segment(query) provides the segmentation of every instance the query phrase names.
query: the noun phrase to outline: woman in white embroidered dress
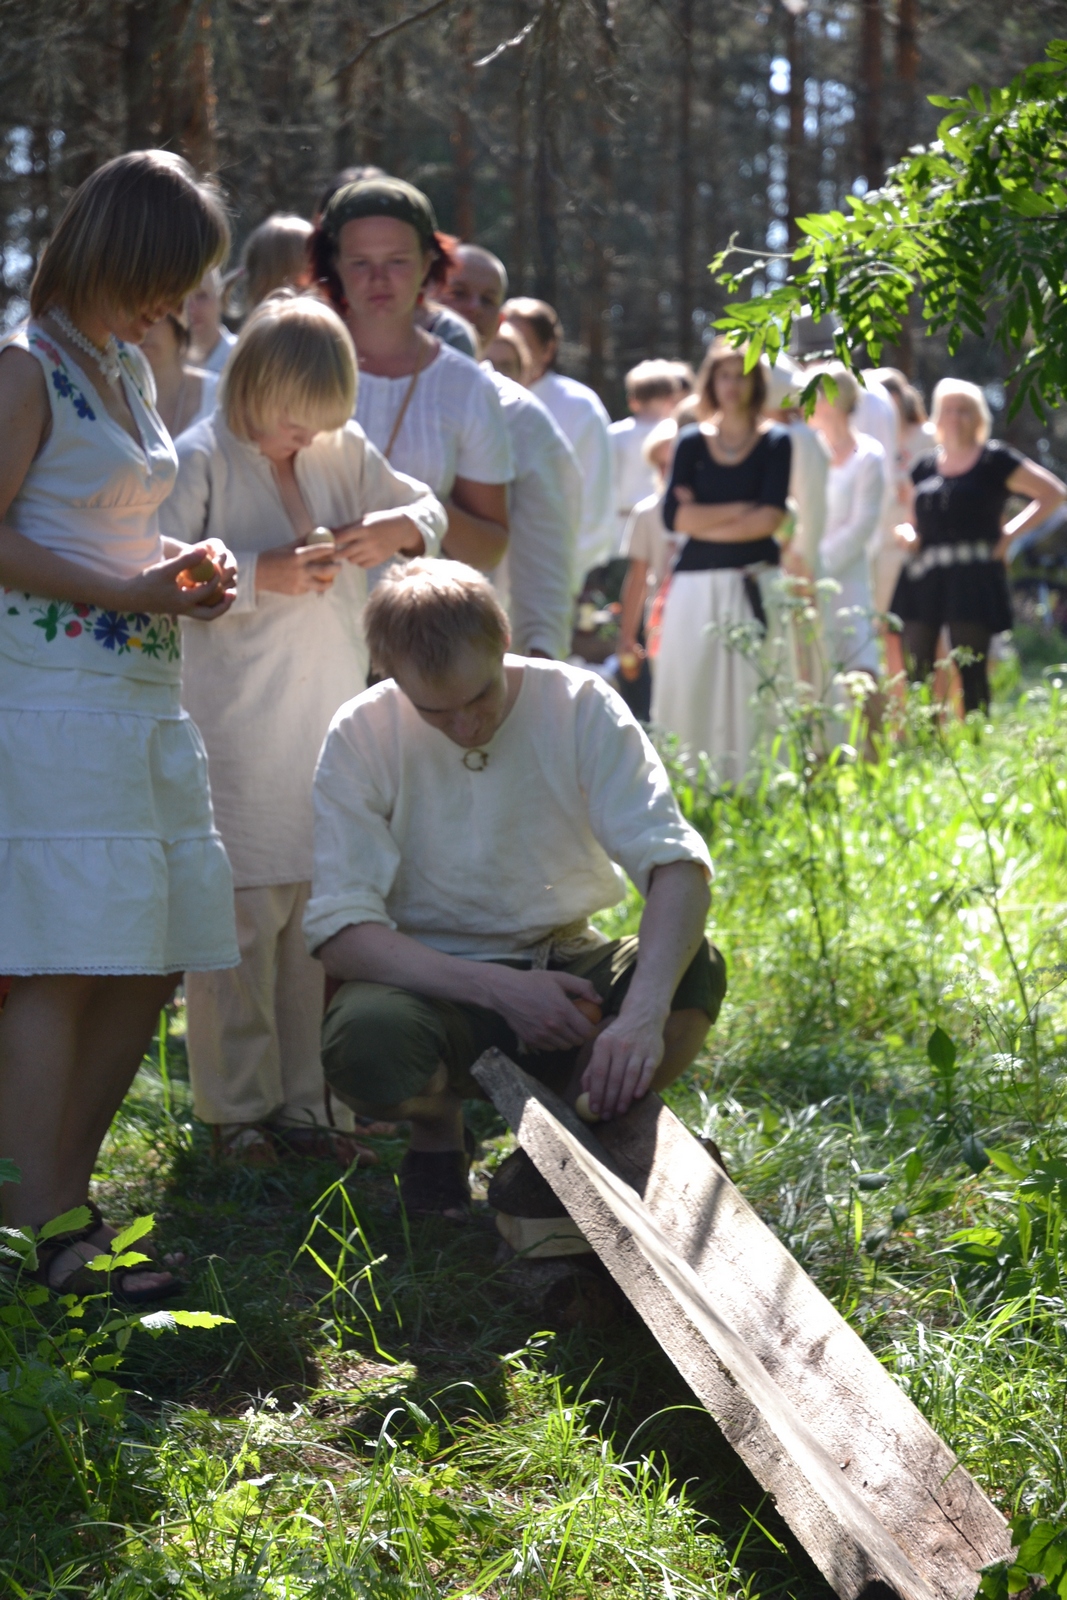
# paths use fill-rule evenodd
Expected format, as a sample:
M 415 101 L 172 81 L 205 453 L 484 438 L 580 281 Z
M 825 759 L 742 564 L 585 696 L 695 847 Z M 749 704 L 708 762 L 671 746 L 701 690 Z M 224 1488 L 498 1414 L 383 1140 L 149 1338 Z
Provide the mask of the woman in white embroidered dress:
M 395 468 L 428 485 L 449 512 L 443 553 L 488 573 L 501 561 L 508 538 L 507 485 L 514 475 L 507 430 L 495 384 L 479 365 L 418 326 L 417 313 L 425 290 L 444 279 L 449 263 L 446 238 L 438 234 L 432 206 L 420 191 L 401 180 L 383 177 L 343 186 L 330 197 L 311 245 L 318 284 L 347 324 L 358 354 L 360 378 L 356 417 L 368 438 Z
M 225 532 L 238 564 L 237 601 L 222 624 L 188 622 L 184 632 L 183 701 L 206 740 L 216 820 L 233 866 L 241 967 L 189 975 L 186 984 L 189 1060 L 196 1115 L 212 1125 L 219 1154 L 254 1164 L 272 1164 L 287 1154 L 367 1160 L 370 1153 L 353 1143 L 348 1108 L 338 1107 L 339 1132 L 331 1126 L 319 1051 L 325 974 L 305 950 L 301 921 L 310 890 L 313 839 L 312 780 L 322 742 L 337 708 L 364 689 L 368 660 L 361 619 L 367 593 L 365 570 L 396 555 L 436 554 L 446 525 L 445 510 L 423 486 L 391 469 L 351 417 L 358 383 L 352 340 L 337 315 L 314 297 L 268 299 L 249 319 L 228 364 L 221 408 L 178 441 L 179 479 L 161 514 L 164 531 L 187 541 Z M 306 543 L 314 529 L 331 529 L 334 543 Z
M 0 352 L 0 724 L 0 972 L 14 979 L 0 1022 L 0 1154 L 14 1160 L 21 1178 L 2 1189 L 6 1222 L 35 1228 L 75 1210 L 70 1226 L 38 1248 L 39 1279 L 57 1291 L 111 1292 L 133 1302 L 167 1295 L 182 1285 L 155 1265 L 103 1276 L 84 1267 L 114 1236 L 87 1197 L 96 1154 L 183 970 L 224 967 L 237 962 L 230 868 L 212 818 L 203 744 L 180 705 L 180 615 L 217 619 L 233 602 L 234 566 L 224 544 L 203 542 L 192 548 L 161 538 L 156 510 L 175 482 L 177 455 L 154 407 L 151 373 L 135 344 L 225 253 L 229 229 L 217 196 L 174 154 L 150 150 L 120 157 L 101 168 L 77 190 L 42 255 L 31 291 L 31 320 Z

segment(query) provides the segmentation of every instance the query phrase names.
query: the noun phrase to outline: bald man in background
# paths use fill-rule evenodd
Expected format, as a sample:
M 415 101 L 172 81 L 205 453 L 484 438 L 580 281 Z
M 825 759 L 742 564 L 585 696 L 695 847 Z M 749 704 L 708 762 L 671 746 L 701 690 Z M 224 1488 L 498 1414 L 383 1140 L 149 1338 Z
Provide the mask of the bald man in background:
M 574 592 L 578 581 L 576 543 L 581 514 L 582 479 L 578 460 L 568 440 L 543 404 L 520 384 L 484 363 L 497 385 L 511 442 L 516 475 L 509 487 L 510 547 L 491 579 L 509 613 L 515 653 L 562 659 L 570 654 Z M 472 325 L 477 336 L 479 358 L 484 357 L 500 326 L 509 281 L 503 263 L 490 252 L 476 245 L 462 244 L 455 248 L 456 264 L 438 298 Z

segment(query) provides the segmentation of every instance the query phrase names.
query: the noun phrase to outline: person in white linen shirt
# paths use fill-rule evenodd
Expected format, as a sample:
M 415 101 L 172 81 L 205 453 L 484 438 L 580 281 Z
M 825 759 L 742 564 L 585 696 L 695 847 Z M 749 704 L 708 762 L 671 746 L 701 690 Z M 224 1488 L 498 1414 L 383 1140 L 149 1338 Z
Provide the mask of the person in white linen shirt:
M 498 258 L 477 245 L 460 244 L 453 250 L 455 265 L 439 297 L 446 305 L 463 315 L 475 330 L 479 352 L 497 388 L 510 441 L 515 475 L 508 490 L 510 536 L 507 554 L 491 576 L 510 617 L 514 650 L 521 654 L 565 657 L 570 649 L 576 569 L 576 538 L 581 515 L 582 482 L 579 464 L 570 443 L 545 407 L 516 379 L 495 369 L 491 353 L 502 350 L 498 339 L 507 287 L 506 270 Z
M 579 589 L 584 575 L 609 560 L 614 550 L 616 535 L 615 494 L 609 416 L 597 394 L 585 385 L 556 371 L 554 365 L 564 333 L 556 311 L 544 301 L 522 297 L 508 300 L 503 307 L 504 320 L 517 327 L 530 349 L 535 375 L 530 389 L 551 413 L 574 448 L 582 472 L 583 490 L 582 518 L 577 543 Z
M 635 682 L 641 677 L 643 658 L 654 653 L 654 643 L 645 636 L 646 608 L 661 599 L 674 560 L 685 540 L 667 529 L 663 519 L 664 496 L 679 427 L 675 417 L 666 417 L 646 437 L 644 451 L 656 485 L 656 491 L 638 502 L 630 513 L 620 554 L 629 563 L 622 587 L 617 651 L 620 675 L 629 682 Z M 646 721 L 650 710 L 646 693 L 630 700 L 631 708 Z
M 364 687 L 368 659 L 361 623 L 368 567 L 397 553 L 436 553 L 445 527 L 445 511 L 424 486 L 390 468 L 350 418 L 357 378 L 351 339 L 337 315 L 314 297 L 271 297 L 249 318 L 228 366 L 221 409 L 178 440 L 179 478 L 161 516 L 168 532 L 198 539 L 223 527 L 236 550 L 238 599 L 223 625 L 187 624 L 184 637 L 183 702 L 205 739 L 216 820 L 233 867 L 241 965 L 232 971 L 187 976 L 188 1048 L 195 1113 L 212 1126 L 220 1153 L 250 1162 L 273 1162 L 280 1153 L 334 1154 L 346 1165 L 360 1151 L 329 1128 L 318 1042 L 324 993 L 322 968 L 303 949 L 301 925 L 312 869 L 312 777 L 321 744 L 336 708 Z M 315 528 L 333 530 L 334 543 L 307 543 Z
M 616 514 L 616 534 L 612 554 L 621 556 L 630 515 L 639 502 L 657 492 L 656 476 L 645 453 L 645 446 L 651 432 L 665 419 L 670 417 L 675 407 L 693 389 L 693 375 L 687 364 L 678 361 L 645 360 L 625 374 L 625 391 L 631 414 L 628 418 L 610 424 L 609 433 L 612 450 Z
M 212 413 L 215 407 L 219 379 L 217 374 L 195 366 L 188 361 L 190 335 L 188 327 L 176 313 L 169 313 L 149 329 L 140 347 L 151 368 L 156 386 L 156 407 L 171 436 L 176 439 L 187 428 Z
M 361 374 L 355 420 L 392 465 L 427 485 L 447 509 L 449 524 L 442 551 L 490 572 L 504 556 L 508 535 L 507 486 L 513 475 L 511 451 L 495 383 L 474 361 L 427 333 L 416 321 L 422 295 L 442 284 L 451 263 L 449 242 L 438 232 L 430 201 L 417 189 L 399 179 L 381 177 L 342 186 L 329 200 L 312 241 L 312 258 L 319 287 L 345 321 L 357 350 Z
M 826 525 L 829 452 L 819 433 L 805 420 L 798 403 L 805 379 L 789 357 L 782 353 L 773 364 L 767 364 L 767 399 L 763 410 L 768 419 L 783 424 L 792 442 L 788 503 L 792 521 L 791 531 L 782 551 L 782 568 L 792 581 L 792 597 L 805 603 L 788 605 L 787 624 L 791 672 L 797 686 L 806 685 L 818 699 L 826 692 L 825 662 L 819 641 L 816 607 L 806 602 L 814 600 L 813 582 L 818 568 L 818 552 Z
M 726 989 L 721 961 L 704 940 L 710 862 L 705 844 L 680 814 L 660 759 L 618 696 L 598 677 L 563 664 L 509 656 L 507 620 L 488 582 L 462 565 L 417 561 L 387 576 L 367 604 L 366 623 L 372 656 L 389 678 L 341 708 L 334 720 L 316 772 L 315 874 L 304 923 L 308 946 L 340 985 L 323 1022 L 323 1061 L 332 1090 L 352 1107 L 411 1117 L 412 1142 L 401 1168 L 401 1193 L 409 1210 L 462 1215 L 469 1201 L 461 1099 L 481 1093 L 469 1070 L 482 1050 L 495 1043 L 574 1101 L 584 1092 L 591 1118 L 618 1116 L 651 1087 L 669 1083 L 695 1058 Z M 639 940 L 604 941 L 590 928 L 589 917 L 623 897 L 626 872 L 646 899 Z
M 222 322 L 223 298 L 223 285 L 221 271 L 214 267 L 185 299 L 184 316 L 189 326 L 192 337 L 189 358 L 192 364 L 217 375 L 223 371 L 230 352 L 236 342 L 236 337 Z
M 877 682 L 880 661 L 874 622 L 868 554 L 872 530 L 879 527 L 884 502 L 887 465 L 882 444 L 856 429 L 854 421 L 860 389 L 857 379 L 839 362 L 823 370 L 837 388 L 832 401 L 822 385 L 817 393 L 814 420 L 830 452 L 826 526 L 818 551 L 818 574 L 835 582 L 838 592 L 823 595 L 821 604 L 827 680 L 836 685 L 832 698 L 842 702 L 840 675 L 862 671 Z M 866 699 L 866 720 L 871 731 L 877 731 L 882 716 L 882 696 L 875 690 Z M 846 715 L 851 716 L 851 707 L 845 699 Z

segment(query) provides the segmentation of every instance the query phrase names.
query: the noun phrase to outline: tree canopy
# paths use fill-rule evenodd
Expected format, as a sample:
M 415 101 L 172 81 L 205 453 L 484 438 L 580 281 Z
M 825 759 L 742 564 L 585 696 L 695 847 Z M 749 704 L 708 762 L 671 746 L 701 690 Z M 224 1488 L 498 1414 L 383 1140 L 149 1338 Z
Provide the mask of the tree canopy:
M 985 92 L 976 86 L 963 98 L 931 96 L 930 103 L 944 110 L 935 143 L 913 149 L 891 169 L 880 189 L 848 200 L 848 208 L 797 219 L 802 239 L 788 258 L 791 268 L 785 280 L 748 300 L 731 302 L 716 325 L 737 339 L 748 339 L 750 363 L 764 351 L 772 360 L 788 343 L 793 320 L 802 313 L 838 319 L 834 353 L 851 366 L 862 349 L 877 364 L 885 345 L 897 343 L 916 302 L 930 332 L 945 330 L 950 354 L 957 350 L 966 331 L 996 339 L 1014 359 L 1012 412 L 1029 396 L 1035 408 L 1062 403 L 1067 392 L 1067 39 L 1050 43 L 1046 60 L 1024 69 L 1007 87 Z M 739 252 L 733 243 L 713 260 L 710 270 L 734 293 L 768 269 L 765 256 L 739 271 L 730 267 Z

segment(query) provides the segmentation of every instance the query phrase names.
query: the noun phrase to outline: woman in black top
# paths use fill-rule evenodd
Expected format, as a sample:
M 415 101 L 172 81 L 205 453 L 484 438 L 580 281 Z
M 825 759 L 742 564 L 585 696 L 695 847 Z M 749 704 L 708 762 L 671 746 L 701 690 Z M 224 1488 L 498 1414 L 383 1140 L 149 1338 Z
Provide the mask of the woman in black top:
M 756 730 L 754 699 L 760 682 L 757 666 L 729 640 L 729 631 L 744 622 L 766 631 L 767 577 L 779 563 L 779 547 L 773 535 L 785 518 L 792 444 L 787 430 L 760 421 L 766 390 L 762 366 L 745 373 L 743 352 L 722 344 L 712 347 L 697 382 L 706 421 L 684 429 L 679 437 L 663 511 L 666 527 L 689 536 L 672 573 L 664 607 L 652 699 L 652 721 L 677 735 L 691 758 L 705 753 L 720 783 L 740 783 L 746 774 Z
M 952 648 L 966 647 L 977 659 L 961 668 L 965 713 L 989 706 L 988 652 L 991 636 L 1011 628 L 1012 617 L 1006 566 L 1013 543 L 1030 528 L 1045 520 L 1067 496 L 1064 485 L 1052 474 L 1008 446 L 989 439 L 991 416 L 981 389 L 962 380 L 945 379 L 935 389 L 933 415 L 938 441 L 937 452 L 920 457 L 912 469 L 914 529 L 902 538 L 909 554 L 890 607 L 902 620 L 905 655 L 912 680 L 923 681 L 932 673 L 939 631 L 947 625 Z M 1002 529 L 1001 520 L 1009 493 L 1027 497 L 1029 505 Z

